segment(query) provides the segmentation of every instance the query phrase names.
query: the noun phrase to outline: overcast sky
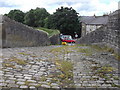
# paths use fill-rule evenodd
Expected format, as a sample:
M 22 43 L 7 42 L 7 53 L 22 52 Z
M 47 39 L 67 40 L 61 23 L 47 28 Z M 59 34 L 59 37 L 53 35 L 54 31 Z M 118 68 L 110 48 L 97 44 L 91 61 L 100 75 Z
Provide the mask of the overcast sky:
M 103 15 L 105 13 L 109 13 L 110 11 L 112 12 L 118 9 L 118 3 L 120 0 L 0 0 L 0 14 L 4 14 L 9 12 L 10 10 L 19 9 L 24 12 L 29 11 L 31 9 L 35 9 L 37 7 L 42 8 L 46 8 L 47 11 L 52 14 L 52 13 L 56 11 L 56 9 L 61 7 L 62 6 L 67 7 L 71 7 L 76 10 L 79 14 L 80 15 L 88 16 L 96 14 L 97 15 Z

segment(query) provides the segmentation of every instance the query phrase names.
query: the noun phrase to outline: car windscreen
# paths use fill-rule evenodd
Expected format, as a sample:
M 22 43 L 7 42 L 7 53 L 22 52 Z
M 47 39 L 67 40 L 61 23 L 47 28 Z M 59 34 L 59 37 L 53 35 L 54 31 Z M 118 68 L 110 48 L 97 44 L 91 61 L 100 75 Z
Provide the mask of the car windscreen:
M 65 35 L 61 36 L 61 39 L 66 40 L 72 40 L 72 37 L 68 35 L 67 37 L 67 35 L 63 36 Z

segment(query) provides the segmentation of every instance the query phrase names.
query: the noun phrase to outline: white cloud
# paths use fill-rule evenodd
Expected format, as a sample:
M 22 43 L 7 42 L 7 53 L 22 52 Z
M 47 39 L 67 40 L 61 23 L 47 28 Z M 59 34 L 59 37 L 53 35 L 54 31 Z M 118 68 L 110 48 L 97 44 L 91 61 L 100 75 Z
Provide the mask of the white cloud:
M 4 14 L 9 12 L 10 10 L 10 8 L 0 7 L 0 14 Z
M 8 13 L 11 10 L 15 9 L 19 9 L 25 12 L 30 10 L 31 9 L 36 9 L 34 8 L 38 7 L 42 8 L 40 7 L 46 8 L 49 13 L 51 13 L 55 12 L 56 9 L 62 6 L 70 7 L 74 7 L 72 8 L 74 9 L 79 13 L 81 14 L 79 15 L 92 15 L 97 14 L 95 15 L 100 15 L 107 12 L 114 11 L 118 9 L 118 1 L 120 0 L 0 0 L 0 2 L 3 2 L 9 5 L 13 5 L 13 7 L 0 7 L 0 12 L 1 10 L 0 14 Z

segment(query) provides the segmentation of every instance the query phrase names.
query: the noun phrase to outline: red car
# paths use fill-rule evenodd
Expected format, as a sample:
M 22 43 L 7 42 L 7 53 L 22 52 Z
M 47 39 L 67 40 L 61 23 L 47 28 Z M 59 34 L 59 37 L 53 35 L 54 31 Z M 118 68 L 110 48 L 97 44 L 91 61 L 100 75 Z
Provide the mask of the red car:
M 74 41 L 70 35 L 62 35 L 60 38 L 62 42 L 73 43 L 75 43 L 75 39 Z
M 73 43 L 75 43 L 75 40 L 62 40 L 62 42 Z

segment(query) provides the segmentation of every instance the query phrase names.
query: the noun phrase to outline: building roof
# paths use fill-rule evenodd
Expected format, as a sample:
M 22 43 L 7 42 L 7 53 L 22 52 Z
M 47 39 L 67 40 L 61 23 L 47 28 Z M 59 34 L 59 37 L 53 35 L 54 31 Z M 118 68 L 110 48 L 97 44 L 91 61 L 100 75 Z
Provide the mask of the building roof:
M 82 22 L 89 25 L 106 25 L 108 21 L 108 16 L 107 15 L 105 16 L 81 16 L 80 18 L 80 22 Z

